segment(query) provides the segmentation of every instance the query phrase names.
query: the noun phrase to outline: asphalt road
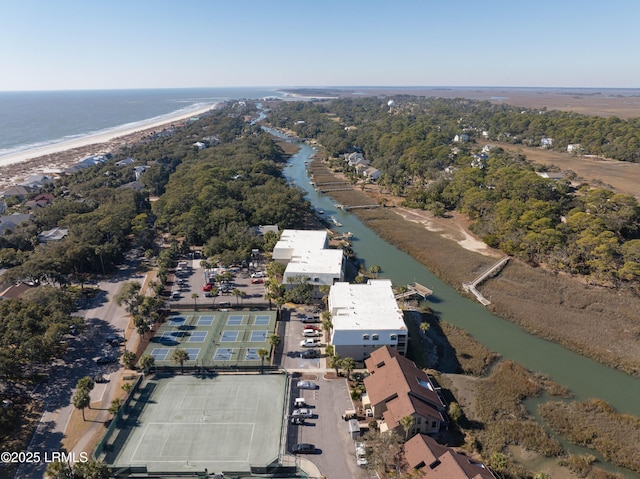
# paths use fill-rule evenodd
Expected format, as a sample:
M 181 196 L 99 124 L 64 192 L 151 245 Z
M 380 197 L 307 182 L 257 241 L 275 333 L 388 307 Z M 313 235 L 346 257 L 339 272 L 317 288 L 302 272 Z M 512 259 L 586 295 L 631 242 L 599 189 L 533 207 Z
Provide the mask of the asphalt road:
M 143 282 L 144 276 L 135 274 L 136 261 L 132 260 L 112 279 L 100 282 L 98 286 L 101 291 L 84 310 L 79 311 L 75 315 L 84 317 L 85 330 L 72 337 L 67 338 L 68 348 L 64 357 L 53 364 L 50 369 L 48 381 L 38 386 L 33 394 L 44 403 L 44 412 L 28 447 L 29 452 L 39 452 L 42 458 L 47 453 L 50 458 L 52 452 L 62 451 L 62 439 L 69 420 L 74 409 L 71 400 L 77 381 L 84 376 L 95 376 L 101 374 L 108 378 L 121 369 L 120 363 L 108 365 L 97 365 L 95 361 L 97 357 L 105 355 L 121 357 L 123 347 L 116 348 L 106 343 L 105 339 L 108 334 L 124 334 L 128 324 L 128 316 L 124 308 L 118 306 L 112 299 L 126 281 L 136 281 Z M 91 403 L 100 402 L 102 406 L 109 404 L 115 392 L 116 380 L 101 384 L 97 384 L 91 392 Z M 14 477 L 18 479 L 43 477 L 48 463 L 41 461 L 22 464 Z M 73 451 L 85 450 L 91 434 L 86 433 Z M 104 428 L 103 423 L 92 423 L 91 429 Z M 137 338 L 127 338 L 133 344 Z

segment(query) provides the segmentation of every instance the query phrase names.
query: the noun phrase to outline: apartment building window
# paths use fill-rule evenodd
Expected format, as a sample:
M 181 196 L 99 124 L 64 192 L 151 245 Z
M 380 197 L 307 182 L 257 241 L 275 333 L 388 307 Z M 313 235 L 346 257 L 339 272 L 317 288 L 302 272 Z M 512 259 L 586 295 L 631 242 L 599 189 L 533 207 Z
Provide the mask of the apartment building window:
M 372 340 L 376 341 L 379 340 L 379 335 L 377 334 L 373 334 L 372 336 Z
M 362 337 L 363 340 L 369 340 L 369 334 L 363 334 Z

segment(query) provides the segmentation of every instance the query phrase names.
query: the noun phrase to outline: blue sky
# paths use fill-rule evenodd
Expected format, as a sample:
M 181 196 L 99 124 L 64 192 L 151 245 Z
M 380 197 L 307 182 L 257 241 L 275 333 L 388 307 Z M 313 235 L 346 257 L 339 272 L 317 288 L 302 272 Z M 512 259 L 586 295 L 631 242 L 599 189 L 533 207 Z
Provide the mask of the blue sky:
M 441 0 L 180 0 L 0 0 L 0 90 L 40 90 L 129 88 L 264 86 L 513 86 L 542 87 L 640 87 L 640 65 L 637 49 L 640 45 L 640 3 L 636 0 L 520 0 L 459 0 L 453 3 Z

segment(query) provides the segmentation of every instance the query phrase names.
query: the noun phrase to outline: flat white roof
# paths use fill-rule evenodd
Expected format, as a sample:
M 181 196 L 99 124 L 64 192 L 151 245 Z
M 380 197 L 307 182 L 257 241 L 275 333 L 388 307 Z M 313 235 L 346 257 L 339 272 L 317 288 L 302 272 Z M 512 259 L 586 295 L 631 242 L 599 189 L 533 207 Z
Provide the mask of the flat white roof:
M 275 257 L 278 250 L 291 250 L 295 251 L 299 249 L 302 250 L 316 250 L 324 248 L 327 238 L 327 234 L 326 230 L 294 230 L 284 229 L 279 240 L 276 244 L 273 251 Z
M 334 330 L 358 330 L 362 329 L 381 330 L 395 330 L 406 329 L 402 311 L 398 306 L 392 288 L 391 280 L 383 279 L 381 280 L 370 280 L 365 284 L 353 284 L 342 282 L 335 283 L 331 288 L 329 294 L 329 302 Z
M 286 268 L 285 276 L 292 276 L 301 275 L 310 276 L 313 283 L 313 275 L 330 275 L 334 277 L 340 278 L 343 260 L 343 251 L 339 249 L 312 249 L 298 250 L 296 249 L 289 263 Z

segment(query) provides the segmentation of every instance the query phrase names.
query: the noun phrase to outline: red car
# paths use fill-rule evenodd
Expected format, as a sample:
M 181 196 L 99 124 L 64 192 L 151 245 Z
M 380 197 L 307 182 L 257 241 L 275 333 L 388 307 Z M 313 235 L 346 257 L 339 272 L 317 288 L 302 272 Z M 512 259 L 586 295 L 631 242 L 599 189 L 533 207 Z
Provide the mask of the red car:
M 264 283 L 264 279 L 260 278 L 255 278 L 251 280 L 252 285 L 253 284 L 262 284 Z
M 202 286 L 202 290 L 205 291 L 211 291 L 212 289 L 212 285 L 210 284 L 205 284 Z

